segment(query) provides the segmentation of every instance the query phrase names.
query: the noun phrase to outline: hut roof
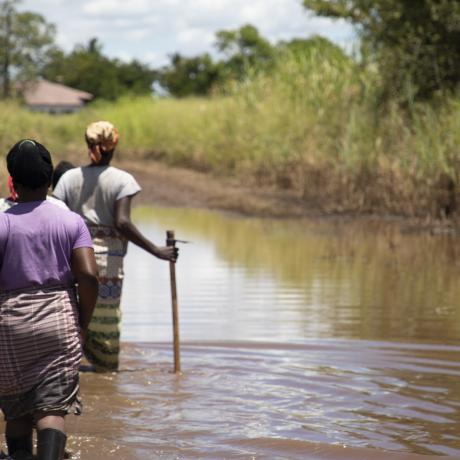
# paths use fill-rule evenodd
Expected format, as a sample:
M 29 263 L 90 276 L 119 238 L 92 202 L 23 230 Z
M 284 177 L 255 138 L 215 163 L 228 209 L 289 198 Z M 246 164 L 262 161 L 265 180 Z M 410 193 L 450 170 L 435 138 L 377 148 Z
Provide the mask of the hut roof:
M 30 106 L 75 106 L 79 107 L 86 101 L 93 99 L 93 94 L 83 91 L 74 89 L 61 84 L 55 83 L 42 79 L 26 87 L 23 94 L 26 104 Z

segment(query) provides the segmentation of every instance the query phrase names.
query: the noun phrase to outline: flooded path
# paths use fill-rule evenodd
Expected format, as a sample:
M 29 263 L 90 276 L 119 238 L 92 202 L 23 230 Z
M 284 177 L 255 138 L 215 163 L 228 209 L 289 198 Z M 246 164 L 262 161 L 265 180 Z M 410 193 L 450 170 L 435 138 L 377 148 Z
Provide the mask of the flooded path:
M 177 238 L 191 240 L 192 244 L 182 245 L 181 259 L 177 267 L 181 308 L 182 337 L 187 340 L 261 340 L 287 342 L 312 338 L 332 338 L 415 341 L 437 341 L 460 344 L 460 239 L 456 236 L 400 233 L 399 227 L 370 222 L 304 221 L 266 220 L 231 217 L 211 212 L 173 209 L 137 209 L 137 220 L 143 230 L 157 242 L 164 242 L 166 228 L 175 228 Z M 170 339 L 169 271 L 164 264 L 131 245 L 126 262 L 126 282 L 124 290 L 124 339 L 130 341 L 162 341 Z
M 164 241 L 166 229 L 175 229 L 177 238 L 193 241 L 181 247 L 180 261 L 177 266 L 182 343 L 182 375 L 172 375 L 171 329 L 168 266 L 131 245 L 126 261 L 126 277 L 122 302 L 124 311 L 122 371 L 115 375 L 82 374 L 82 390 L 86 410 L 82 417 L 69 419 L 69 447 L 79 459 L 287 459 L 420 460 L 434 458 L 460 458 L 460 239 L 449 235 L 403 234 L 396 226 L 376 224 L 246 219 L 202 211 L 174 209 L 137 209 L 135 219 L 144 232 L 157 243 Z
M 183 375 L 177 376 L 169 372 L 172 366 L 170 344 L 128 344 L 124 350 L 123 371 L 115 376 L 83 374 L 82 381 L 86 413 L 80 418 L 70 420 L 69 427 L 73 433 L 68 446 L 83 459 L 280 459 L 421 460 L 434 458 L 433 453 L 460 458 L 460 434 L 459 407 L 460 347 L 431 345 L 393 344 L 378 342 L 312 340 L 303 344 L 287 345 L 258 342 L 225 342 L 187 343 L 182 348 Z

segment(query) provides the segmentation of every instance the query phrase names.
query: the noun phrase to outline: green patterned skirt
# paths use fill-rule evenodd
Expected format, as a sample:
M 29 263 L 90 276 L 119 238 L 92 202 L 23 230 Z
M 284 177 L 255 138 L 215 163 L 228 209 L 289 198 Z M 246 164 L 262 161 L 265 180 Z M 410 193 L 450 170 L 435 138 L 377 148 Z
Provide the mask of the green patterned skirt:
M 93 241 L 95 256 L 99 271 L 99 293 L 97 302 L 88 331 L 84 348 L 85 356 L 98 372 L 117 371 L 119 364 L 120 339 L 121 313 L 120 306 L 123 278 L 123 261 L 127 248 L 127 240 L 121 236 L 117 230 L 111 227 L 91 226 L 89 228 Z

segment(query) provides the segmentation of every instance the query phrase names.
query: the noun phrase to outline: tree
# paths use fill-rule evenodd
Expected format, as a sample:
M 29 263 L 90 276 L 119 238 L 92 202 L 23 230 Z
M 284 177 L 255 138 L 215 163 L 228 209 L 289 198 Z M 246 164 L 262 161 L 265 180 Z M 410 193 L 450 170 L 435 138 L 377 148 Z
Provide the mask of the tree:
M 160 71 L 159 83 L 172 95 L 178 97 L 183 97 L 193 95 L 203 95 L 208 94 L 213 86 L 220 79 L 220 66 L 212 60 L 211 56 L 207 53 L 202 55 L 190 58 L 185 57 L 177 53 L 170 56 L 171 64 Z
M 152 85 L 157 76 L 157 72 L 152 69 L 147 65 L 135 60 L 127 63 L 114 60 L 117 68 L 118 79 L 124 89 L 125 88 L 124 92 L 129 92 L 136 95 L 141 95 L 150 94 L 152 91 Z
M 0 65 L 1 73 L 0 77 L 3 89 L 3 98 L 9 97 L 11 92 L 10 83 L 11 74 L 13 73 L 17 82 L 26 82 L 35 79 L 39 74 L 41 69 L 45 66 L 55 49 L 54 41 L 55 33 L 54 25 L 47 23 L 43 16 L 32 12 L 17 12 L 16 7 L 19 0 L 8 0 L 0 3 Z
M 96 97 L 112 100 L 116 99 L 121 93 L 121 85 L 118 81 L 117 75 L 117 71 L 112 62 L 102 54 L 102 47 L 96 39 L 91 39 L 87 45 L 77 45 L 73 51 L 68 55 L 61 51 L 57 53 L 51 63 L 44 69 L 42 74 L 45 78 L 59 82 L 74 88 L 90 92 Z
M 246 25 L 236 30 L 223 30 L 216 33 L 216 46 L 222 57 L 221 60 L 216 61 L 207 53 L 192 57 L 185 57 L 177 53 L 170 56 L 171 63 L 159 71 L 159 83 L 173 96 L 182 97 L 192 95 L 204 95 L 209 94 L 212 88 L 229 80 L 240 80 L 248 73 L 249 69 L 267 69 L 273 63 L 275 49 L 268 40 L 262 37 L 254 26 Z
M 48 79 L 60 82 L 74 88 L 90 92 L 96 97 L 110 100 L 114 100 L 126 93 L 137 94 L 150 94 L 152 90 L 152 85 L 155 78 L 155 72 L 147 66 L 134 60 L 129 63 L 125 63 L 115 59 L 110 59 L 102 53 L 102 46 L 96 38 L 91 38 L 87 45 L 77 45 L 74 50 L 67 55 L 59 50 L 54 53 L 51 60 L 42 72 L 42 76 Z
M 224 61 L 224 68 L 228 78 L 241 79 L 246 73 L 249 68 L 263 68 L 272 63 L 274 53 L 274 49 L 268 40 L 261 36 L 257 28 L 251 25 L 247 24 L 236 30 L 223 30 L 216 33 L 216 47 L 226 58 Z
M 456 88 L 460 81 L 460 2 L 455 0 L 378 0 L 303 0 L 304 6 L 323 16 L 346 19 L 355 25 L 362 38 L 363 46 L 368 48 L 378 63 L 387 95 L 425 99 L 431 97 L 437 90 L 451 90 Z
M 313 36 L 305 39 L 301 38 L 295 38 L 289 41 L 283 41 L 278 44 L 277 48 L 282 51 L 286 49 L 295 55 L 302 56 L 308 56 L 315 52 L 322 54 L 320 55 L 326 54 L 334 57 L 338 60 L 343 60 L 348 59 L 343 49 L 326 38 L 316 35 Z

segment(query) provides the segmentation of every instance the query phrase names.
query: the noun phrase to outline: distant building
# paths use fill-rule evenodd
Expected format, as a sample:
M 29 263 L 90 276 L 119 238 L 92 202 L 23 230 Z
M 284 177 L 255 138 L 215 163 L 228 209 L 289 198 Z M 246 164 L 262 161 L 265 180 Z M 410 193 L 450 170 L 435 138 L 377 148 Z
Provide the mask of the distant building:
M 23 92 L 23 96 L 25 103 L 30 110 L 52 113 L 71 113 L 83 107 L 88 102 L 93 99 L 93 95 L 87 92 L 71 88 L 64 85 L 41 79 L 27 86 Z

